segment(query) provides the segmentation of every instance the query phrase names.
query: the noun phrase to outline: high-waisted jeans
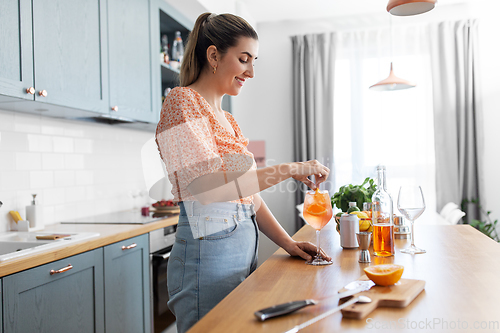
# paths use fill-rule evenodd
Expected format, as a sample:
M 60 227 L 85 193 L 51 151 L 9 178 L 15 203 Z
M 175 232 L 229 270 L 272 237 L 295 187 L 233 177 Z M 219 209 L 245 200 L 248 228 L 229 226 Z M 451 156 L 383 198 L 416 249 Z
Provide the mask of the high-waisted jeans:
M 259 234 L 253 205 L 239 204 L 226 202 L 203 205 L 196 201 L 186 201 L 180 203 L 180 213 L 175 242 L 168 264 L 167 273 L 167 281 L 169 296 L 168 305 L 176 317 L 178 333 L 182 333 L 186 331 L 206 314 L 256 269 L 257 261 L 258 238 Z

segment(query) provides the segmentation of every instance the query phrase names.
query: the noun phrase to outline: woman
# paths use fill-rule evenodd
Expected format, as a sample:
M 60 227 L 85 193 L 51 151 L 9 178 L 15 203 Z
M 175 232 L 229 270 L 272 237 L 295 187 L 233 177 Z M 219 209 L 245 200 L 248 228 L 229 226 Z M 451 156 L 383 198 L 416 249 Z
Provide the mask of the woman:
M 173 185 L 174 201 L 178 202 L 181 209 L 175 243 L 167 270 L 168 288 L 170 299 L 168 305 L 177 318 L 178 332 L 185 332 L 237 286 L 256 268 L 259 230 L 291 255 L 310 260 L 316 250 L 314 245 L 308 242 L 296 242 L 286 232 L 274 217 L 258 193 L 280 182 L 292 177 L 314 189 L 329 176 L 329 169 L 316 161 L 288 163 L 257 169 L 252 155 L 246 148 L 248 142 L 232 115 L 220 109 L 223 95 L 238 95 L 246 80 L 254 76 L 253 65 L 258 53 L 258 37 L 253 28 L 242 18 L 229 14 L 218 15 L 206 13 L 199 16 L 189 37 L 180 74 L 180 87 L 176 87 L 168 94 L 162 108 L 161 119 L 157 127 L 156 138 L 161 156 L 166 165 L 170 181 Z M 316 180 L 316 185 L 308 177 L 313 175 Z

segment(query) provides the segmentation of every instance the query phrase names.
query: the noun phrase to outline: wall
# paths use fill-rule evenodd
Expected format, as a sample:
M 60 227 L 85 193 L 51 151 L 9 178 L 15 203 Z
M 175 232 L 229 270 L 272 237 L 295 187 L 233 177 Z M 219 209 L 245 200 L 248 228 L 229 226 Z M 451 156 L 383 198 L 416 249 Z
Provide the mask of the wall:
M 311 21 L 291 21 L 262 23 L 257 26 L 260 44 L 259 57 L 256 63 L 256 76 L 246 84 L 240 95 L 233 99 L 234 113 L 243 131 L 250 139 L 265 140 L 268 156 L 273 158 L 272 164 L 293 161 L 292 102 L 292 46 L 290 37 L 294 35 L 327 32 L 337 30 L 361 29 L 389 25 L 389 14 L 384 12 L 379 15 L 328 18 Z M 497 42 L 499 29 L 498 16 L 498 3 L 493 0 L 480 0 L 470 4 L 436 7 L 432 12 L 412 17 L 393 17 L 393 25 L 424 22 L 469 18 L 480 18 L 480 39 L 482 74 L 484 121 L 484 165 L 483 169 L 484 181 L 484 202 L 487 209 L 492 211 L 491 216 L 495 219 L 500 218 L 500 195 L 498 188 L 497 168 L 500 163 L 500 156 L 496 147 L 498 140 L 496 136 L 500 122 L 499 102 L 500 94 L 500 87 L 497 82 L 500 71 L 500 64 L 495 58 L 499 55 Z M 294 233 L 294 202 L 293 193 L 278 190 L 273 193 L 269 190 L 261 194 L 277 218 L 289 233 Z M 278 247 L 265 239 L 260 249 L 262 261 Z
M 141 203 L 138 196 L 134 201 L 133 192 L 144 191 L 146 187 L 141 164 L 141 148 L 146 141 L 153 137 L 154 133 L 113 127 L 112 125 L 95 124 L 58 119 L 1 110 L 0 103 L 0 200 L 4 204 L 0 210 L 0 232 L 8 230 L 11 219 L 8 212 L 17 209 L 25 219 L 25 206 L 31 203 L 31 194 L 36 193 L 38 203 L 44 206 L 44 216 L 45 224 L 51 224 L 65 220 L 104 213 L 130 209 Z

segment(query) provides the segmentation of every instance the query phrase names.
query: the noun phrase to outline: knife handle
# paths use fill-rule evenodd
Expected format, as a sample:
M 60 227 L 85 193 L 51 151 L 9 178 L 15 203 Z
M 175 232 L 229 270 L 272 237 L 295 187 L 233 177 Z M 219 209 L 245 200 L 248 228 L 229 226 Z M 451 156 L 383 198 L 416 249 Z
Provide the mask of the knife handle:
M 283 315 L 288 314 L 303 308 L 307 306 L 316 304 L 316 300 L 308 299 L 306 300 L 294 301 L 277 305 L 263 309 L 259 310 L 254 313 L 257 318 L 261 321 L 274 317 Z

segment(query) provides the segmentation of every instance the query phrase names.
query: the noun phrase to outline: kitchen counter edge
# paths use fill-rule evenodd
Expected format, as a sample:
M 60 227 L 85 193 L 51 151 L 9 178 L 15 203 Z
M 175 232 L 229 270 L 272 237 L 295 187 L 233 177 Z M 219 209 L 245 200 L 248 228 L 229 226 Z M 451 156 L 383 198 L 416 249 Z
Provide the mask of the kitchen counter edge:
M 145 224 L 62 224 L 47 225 L 45 229 L 39 232 L 69 233 L 76 232 L 98 232 L 99 236 L 68 245 L 64 247 L 52 249 L 32 255 L 5 261 L 0 263 L 0 278 L 12 274 L 28 269 L 75 255 L 118 242 L 127 239 L 148 233 L 154 230 L 177 224 L 178 220 L 178 214 L 158 221 Z

